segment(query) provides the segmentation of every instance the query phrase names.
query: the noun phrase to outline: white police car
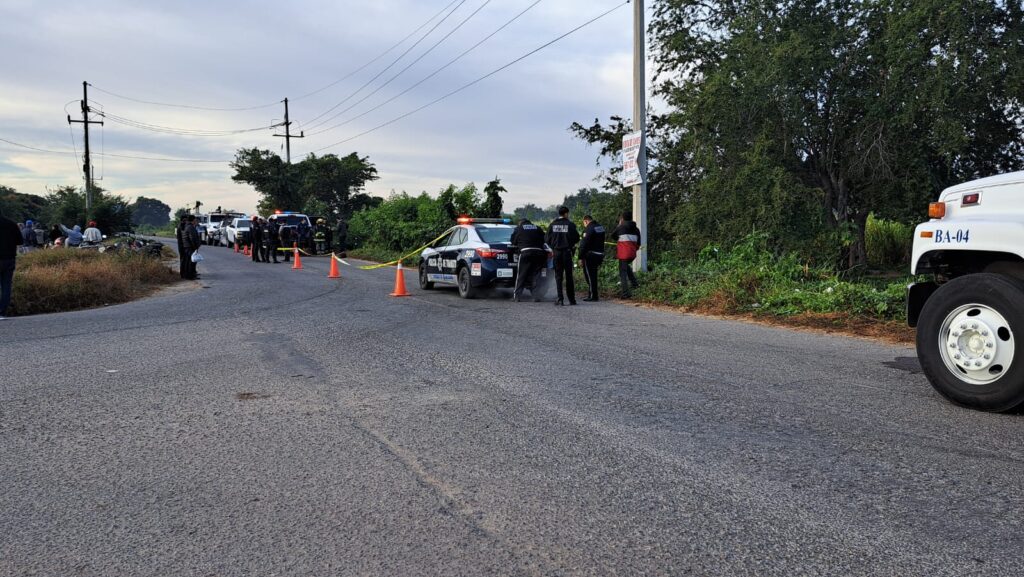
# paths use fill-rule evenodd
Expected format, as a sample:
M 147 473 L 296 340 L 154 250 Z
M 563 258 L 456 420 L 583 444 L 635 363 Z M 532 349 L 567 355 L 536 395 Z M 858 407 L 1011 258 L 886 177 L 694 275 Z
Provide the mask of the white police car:
M 518 269 L 518 255 L 513 253 L 510 243 L 512 233 L 515 229 L 510 219 L 479 219 L 460 217 L 457 225 L 448 230 L 441 238 L 422 251 L 418 267 L 420 287 L 425 290 L 433 289 L 435 284 L 454 285 L 462 298 L 476 298 L 482 289 L 494 287 L 514 287 Z M 531 295 L 535 298 L 542 298 L 547 290 L 552 272 L 551 252 L 548 248 L 548 268 L 542 269 L 536 280 L 539 286 L 531 287 Z

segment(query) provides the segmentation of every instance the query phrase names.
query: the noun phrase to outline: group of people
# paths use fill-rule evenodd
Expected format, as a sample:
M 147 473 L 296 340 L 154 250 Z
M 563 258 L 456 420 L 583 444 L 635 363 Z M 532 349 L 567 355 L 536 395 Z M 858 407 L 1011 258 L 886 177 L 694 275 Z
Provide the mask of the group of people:
M 518 303 L 526 286 L 535 286 L 537 276 L 546 265 L 547 256 L 544 244 L 553 250 L 553 261 L 557 295 L 556 306 L 563 306 L 568 299 L 569 305 L 577 305 L 573 272 L 574 260 L 579 262 L 588 284 L 588 295 L 582 300 L 590 302 L 599 300 L 598 271 L 603 262 L 607 236 L 615 241 L 620 281 L 619 288 L 621 297 L 630 298 L 632 289 L 638 288 L 638 281 L 631 267 L 641 247 L 641 234 L 629 211 L 621 213 L 617 227 L 608 235 L 604 227 L 588 214 L 582 219 L 585 229 L 581 238 L 576 226 L 569 218 L 569 209 L 563 206 L 558 209 L 559 218 L 551 222 L 546 233 L 527 219 L 521 219 L 511 237 L 511 245 L 519 254 L 519 272 L 512 299 Z
M 26 250 L 47 247 L 73 247 L 97 245 L 102 242 L 103 236 L 95 221 L 89 221 L 84 232 L 80 226 L 76 224 L 71 229 L 60 223 L 52 225 L 48 231 L 39 221 L 27 220 L 23 223 L 16 223 L 19 231 L 20 245 Z

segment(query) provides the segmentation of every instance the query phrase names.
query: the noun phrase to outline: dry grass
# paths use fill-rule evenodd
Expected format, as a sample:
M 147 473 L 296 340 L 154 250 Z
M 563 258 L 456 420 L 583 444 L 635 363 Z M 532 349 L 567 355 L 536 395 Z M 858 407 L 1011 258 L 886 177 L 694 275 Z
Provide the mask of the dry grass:
M 135 254 L 101 254 L 92 251 L 67 249 L 63 250 L 40 250 L 18 258 L 11 306 L 7 313 L 11 315 L 25 315 L 57 312 L 89 308 L 129 301 L 148 294 L 157 287 L 167 285 L 180 279 L 176 272 L 158 260 Z

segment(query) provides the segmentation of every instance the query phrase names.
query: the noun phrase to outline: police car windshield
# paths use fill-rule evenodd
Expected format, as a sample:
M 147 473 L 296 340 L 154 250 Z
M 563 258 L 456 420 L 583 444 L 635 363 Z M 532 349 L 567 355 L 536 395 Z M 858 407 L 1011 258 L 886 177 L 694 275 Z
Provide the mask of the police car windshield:
M 250 227 L 251 225 L 251 221 L 249 220 L 238 220 L 237 223 L 237 227 Z
M 475 228 L 482 242 L 490 244 L 499 243 L 509 243 L 511 239 L 511 235 L 514 229 L 508 226 L 476 226 Z

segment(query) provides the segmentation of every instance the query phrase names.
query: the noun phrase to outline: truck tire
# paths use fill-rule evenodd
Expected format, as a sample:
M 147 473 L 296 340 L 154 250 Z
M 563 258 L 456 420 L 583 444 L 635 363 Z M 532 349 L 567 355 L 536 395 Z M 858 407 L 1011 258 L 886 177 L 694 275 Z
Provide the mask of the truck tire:
M 464 266 L 459 269 L 457 276 L 457 284 L 460 297 L 467 299 L 474 299 L 477 295 L 476 289 L 472 286 L 470 269 Z
M 426 267 L 426 263 L 421 261 L 418 268 L 419 285 L 422 290 L 432 290 L 434 287 L 434 283 L 429 281 L 427 275 Z
M 1024 342 L 1021 351 L 1016 351 L 1016 334 L 1024 335 L 1024 283 L 1003 275 L 979 273 L 956 278 L 942 285 L 926 302 L 922 310 L 917 329 L 917 353 L 924 373 L 937 391 L 952 402 L 975 409 L 998 412 L 1011 410 L 1024 404 Z

